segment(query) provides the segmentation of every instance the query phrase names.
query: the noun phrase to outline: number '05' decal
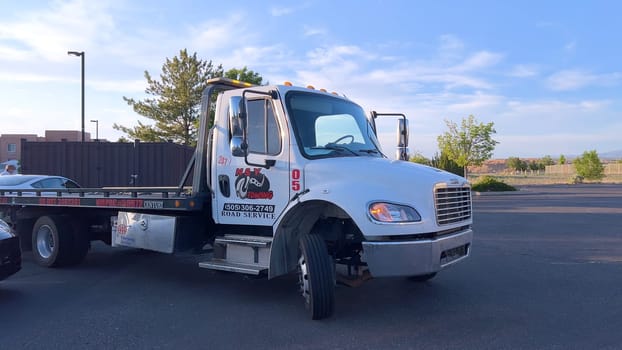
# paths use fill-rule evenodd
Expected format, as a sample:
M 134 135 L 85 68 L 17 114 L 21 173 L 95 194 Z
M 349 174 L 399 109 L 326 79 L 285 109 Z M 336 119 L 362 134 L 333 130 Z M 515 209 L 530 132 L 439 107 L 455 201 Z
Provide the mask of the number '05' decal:
M 294 191 L 298 191 L 301 189 L 300 180 L 300 170 L 298 169 L 293 169 L 291 172 L 291 189 Z

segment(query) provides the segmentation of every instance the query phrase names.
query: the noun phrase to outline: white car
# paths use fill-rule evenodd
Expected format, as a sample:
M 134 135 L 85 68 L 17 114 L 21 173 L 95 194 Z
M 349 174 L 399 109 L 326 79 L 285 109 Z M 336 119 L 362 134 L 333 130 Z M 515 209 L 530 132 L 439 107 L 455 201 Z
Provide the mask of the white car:
M 37 175 L 5 175 L 0 177 L 0 192 L 6 191 L 11 192 L 14 190 L 47 189 L 63 189 L 80 188 L 80 186 L 74 181 L 61 176 Z

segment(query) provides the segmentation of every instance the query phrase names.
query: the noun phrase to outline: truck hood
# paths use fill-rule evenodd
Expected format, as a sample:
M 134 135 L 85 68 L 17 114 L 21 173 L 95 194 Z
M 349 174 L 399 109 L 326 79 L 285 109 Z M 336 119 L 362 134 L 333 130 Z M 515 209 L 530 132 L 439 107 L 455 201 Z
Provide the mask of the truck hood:
M 430 232 L 437 230 L 434 197 L 434 187 L 439 186 L 455 187 L 468 185 L 467 180 L 454 174 L 431 167 L 410 162 L 368 157 L 350 157 L 315 160 L 308 163 L 304 169 L 304 187 L 310 191 L 303 200 L 315 199 L 328 201 L 340 207 L 361 226 L 366 226 L 371 222 L 367 216 L 368 207 L 370 203 L 380 201 L 408 205 L 416 209 L 422 218 L 422 222 L 417 224 L 417 231 Z M 410 234 L 417 233 L 403 227 L 410 225 L 399 225 L 404 229 L 400 234 Z M 368 227 L 363 232 L 375 232 L 372 228 Z M 379 225 L 386 227 L 395 225 Z
M 325 187 L 335 186 L 358 187 L 363 187 L 368 190 L 372 187 L 379 187 L 387 191 L 386 195 L 393 196 L 409 189 L 419 191 L 424 190 L 431 191 L 432 186 L 438 183 L 446 183 L 453 186 L 468 183 L 463 177 L 435 168 L 411 162 L 381 158 L 359 157 L 348 157 L 346 158 L 333 158 L 311 161 L 305 167 L 305 186 L 311 190 L 316 186 Z

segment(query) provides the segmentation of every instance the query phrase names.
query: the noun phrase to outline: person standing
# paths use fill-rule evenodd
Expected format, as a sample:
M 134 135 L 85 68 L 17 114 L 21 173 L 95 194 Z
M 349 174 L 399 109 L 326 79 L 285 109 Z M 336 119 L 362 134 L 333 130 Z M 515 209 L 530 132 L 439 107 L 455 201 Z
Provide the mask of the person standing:
M 17 171 L 15 166 L 11 164 L 7 164 L 4 171 L 0 173 L 0 175 L 13 175 L 17 174 Z

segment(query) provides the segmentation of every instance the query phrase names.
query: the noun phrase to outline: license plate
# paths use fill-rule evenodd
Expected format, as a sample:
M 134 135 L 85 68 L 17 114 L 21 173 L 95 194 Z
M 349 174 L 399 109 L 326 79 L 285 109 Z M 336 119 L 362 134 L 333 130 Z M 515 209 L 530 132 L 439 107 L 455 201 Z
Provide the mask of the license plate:
M 444 251 L 441 254 L 441 265 L 445 265 L 450 263 L 458 259 L 467 255 L 468 248 L 468 244 L 464 245 Z

